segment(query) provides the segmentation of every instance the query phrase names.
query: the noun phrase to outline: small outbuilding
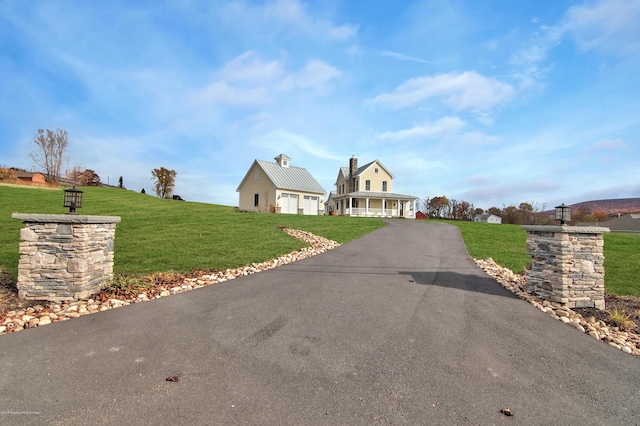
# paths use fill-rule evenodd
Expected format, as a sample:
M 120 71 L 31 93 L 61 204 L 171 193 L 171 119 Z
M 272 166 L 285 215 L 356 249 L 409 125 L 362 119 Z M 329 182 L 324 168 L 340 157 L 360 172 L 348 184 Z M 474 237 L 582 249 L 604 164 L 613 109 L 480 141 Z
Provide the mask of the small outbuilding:
M 291 166 L 289 157 L 281 153 L 275 158 L 276 162 L 270 162 L 256 159 L 251 166 L 237 189 L 239 196 L 239 207 L 240 211 L 263 212 L 270 212 L 292 214 L 321 215 L 324 211 L 323 199 L 326 192 L 313 176 L 305 168 Z
M 46 180 L 44 175 L 40 173 L 36 172 L 29 172 L 18 170 L 16 172 L 17 179 L 24 182 L 39 183 L 44 184 Z
M 476 215 L 474 218 L 474 222 L 500 224 L 502 223 L 502 218 L 496 215 L 487 213 L 485 213 L 480 215 Z

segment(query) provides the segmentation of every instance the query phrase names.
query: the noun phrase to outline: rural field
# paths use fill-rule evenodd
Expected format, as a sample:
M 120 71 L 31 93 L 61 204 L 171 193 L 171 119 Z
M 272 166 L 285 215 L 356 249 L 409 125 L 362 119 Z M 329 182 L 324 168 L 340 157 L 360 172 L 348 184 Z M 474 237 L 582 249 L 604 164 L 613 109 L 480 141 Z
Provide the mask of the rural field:
M 80 214 L 121 216 L 122 220 L 117 226 L 114 270 L 115 274 L 132 276 L 163 272 L 185 273 L 196 270 L 226 269 L 268 260 L 301 248 L 305 244 L 279 231 L 279 226 L 308 231 L 343 244 L 385 225 L 381 219 L 367 218 L 239 213 L 234 207 L 169 200 L 116 188 L 85 187 L 83 205 Z M 11 218 L 11 213 L 39 213 L 62 214 L 67 212 L 62 206 L 63 194 L 62 189 L 48 189 L 0 184 L 0 267 L 8 272 L 13 281 L 17 276 L 19 233 L 22 222 Z M 468 222 L 444 221 L 459 227 L 470 255 L 475 258 L 492 258 L 500 265 L 520 273 L 530 260 L 525 248 L 526 234 L 518 225 L 496 225 Z M 605 234 L 606 289 L 609 294 L 640 296 L 640 234 Z

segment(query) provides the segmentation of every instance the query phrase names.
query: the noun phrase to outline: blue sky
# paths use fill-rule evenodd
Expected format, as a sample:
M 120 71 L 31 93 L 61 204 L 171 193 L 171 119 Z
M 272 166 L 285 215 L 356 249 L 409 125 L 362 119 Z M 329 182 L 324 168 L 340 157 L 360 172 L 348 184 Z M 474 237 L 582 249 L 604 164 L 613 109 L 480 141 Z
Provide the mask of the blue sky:
M 270 161 L 281 152 L 291 157 L 291 165 L 307 168 L 328 192 L 333 189 L 339 169 L 354 154 L 362 165 L 377 158 L 395 175 L 393 191 L 425 198 L 442 195 L 486 208 L 528 202 L 553 205 L 598 199 L 640 197 L 640 0 L 398 1 L 327 0 L 225 1 L 5 1 L 0 2 L 0 165 L 31 169 L 34 165 L 28 156 L 34 133 L 40 128 L 63 128 L 70 134 L 68 169 L 76 163 L 96 171 L 104 182 L 116 184 L 120 175 L 128 189 L 152 191 L 151 169 L 163 166 L 177 171 L 175 192 L 187 200 L 237 206 L 237 187 L 255 158 Z

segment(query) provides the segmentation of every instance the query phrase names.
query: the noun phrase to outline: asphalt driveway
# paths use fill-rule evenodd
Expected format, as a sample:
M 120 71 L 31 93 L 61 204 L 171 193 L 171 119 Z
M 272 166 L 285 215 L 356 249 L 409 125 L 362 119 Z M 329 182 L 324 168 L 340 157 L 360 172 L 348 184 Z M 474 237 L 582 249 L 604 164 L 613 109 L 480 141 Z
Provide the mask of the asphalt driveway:
M 324 254 L 261 273 L 176 295 L 0 337 L 0 424 L 137 424 L 242 425 L 513 424 L 541 424 L 640 425 L 640 361 L 555 320 L 503 289 L 471 261 L 455 226 L 394 219 L 388 226 Z M 499 411 L 507 407 L 515 416 L 507 417 Z M 165 380 L 176 375 L 178 382 Z

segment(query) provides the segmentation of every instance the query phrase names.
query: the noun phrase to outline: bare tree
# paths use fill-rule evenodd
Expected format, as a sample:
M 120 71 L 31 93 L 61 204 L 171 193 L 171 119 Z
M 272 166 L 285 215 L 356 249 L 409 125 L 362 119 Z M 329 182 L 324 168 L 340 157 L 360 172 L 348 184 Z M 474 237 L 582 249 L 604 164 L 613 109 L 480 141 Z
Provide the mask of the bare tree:
M 177 174 L 175 170 L 170 170 L 163 167 L 157 169 L 153 169 L 151 173 L 153 179 L 155 183 L 155 191 L 158 197 L 163 198 L 169 198 L 172 194 L 175 183 L 175 178 Z
M 47 181 L 52 182 L 58 182 L 63 163 L 67 161 L 69 157 L 65 157 L 65 152 L 68 145 L 68 135 L 65 130 L 57 129 L 55 131 L 39 129 L 32 140 L 36 147 L 27 155 L 45 172 Z

